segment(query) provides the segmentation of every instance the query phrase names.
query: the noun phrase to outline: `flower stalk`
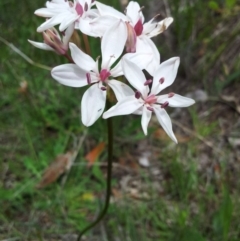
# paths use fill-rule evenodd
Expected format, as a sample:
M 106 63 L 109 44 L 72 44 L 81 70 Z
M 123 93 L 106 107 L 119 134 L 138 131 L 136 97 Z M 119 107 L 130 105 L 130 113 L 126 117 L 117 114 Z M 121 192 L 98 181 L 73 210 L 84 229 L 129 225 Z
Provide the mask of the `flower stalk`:
M 112 118 L 108 118 L 107 121 L 108 142 L 108 157 L 107 176 L 107 183 L 105 200 L 105 204 L 103 209 L 95 221 L 90 224 L 85 228 L 81 231 L 78 237 L 77 241 L 81 241 L 81 239 L 84 234 L 95 226 L 103 219 L 107 212 L 109 207 L 111 194 L 111 189 L 112 171 L 113 151 L 113 127 Z M 107 106 L 109 109 L 111 105 L 109 101 L 107 99 Z

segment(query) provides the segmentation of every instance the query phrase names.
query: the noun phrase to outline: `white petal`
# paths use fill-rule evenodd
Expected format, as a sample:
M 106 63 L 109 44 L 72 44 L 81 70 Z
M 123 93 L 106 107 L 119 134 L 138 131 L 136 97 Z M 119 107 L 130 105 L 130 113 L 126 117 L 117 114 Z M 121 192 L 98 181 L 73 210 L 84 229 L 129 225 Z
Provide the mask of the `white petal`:
M 87 81 L 86 74 L 87 72 L 79 68 L 77 65 L 73 64 L 65 64 L 56 67 L 52 69 L 51 73 L 52 77 L 60 83 L 67 86 L 74 87 L 80 87 L 84 86 L 88 84 Z
M 106 5 L 97 1 L 94 3 L 96 3 L 97 9 L 98 9 L 101 16 L 109 15 L 110 16 L 114 17 L 118 19 L 122 19 L 122 20 L 126 21 L 128 20 L 126 16 L 120 12 L 116 10 L 112 7 Z
M 142 112 L 142 116 L 141 123 L 144 134 L 147 135 L 147 128 L 152 115 L 152 111 L 150 111 L 145 107 L 147 106 L 144 106 Z
M 166 101 L 168 102 L 170 107 L 187 107 L 192 105 L 196 102 L 193 99 L 179 95 L 174 93 L 174 94 L 170 99 L 168 94 L 162 95 L 158 97 L 157 102 L 162 104 L 166 102 Z
M 97 34 L 98 33 L 93 31 L 93 26 L 91 25 L 92 19 L 88 18 L 81 18 L 78 24 L 78 28 L 79 28 L 81 32 L 89 36 L 95 37 L 99 37 L 99 35 Z
M 103 114 L 103 118 L 105 119 L 113 116 L 126 115 L 133 113 L 135 111 L 143 105 L 139 100 L 134 97 L 136 96 L 130 96 L 128 97 L 127 97 L 118 102 L 116 105 L 111 108 L 106 112 Z
M 127 59 L 123 58 L 122 61 L 122 66 L 124 74 L 127 79 L 134 88 L 138 90 L 142 94 L 144 98 L 148 96 L 147 95 L 149 91 L 149 87 L 144 85 L 144 84 L 146 81 L 146 79 L 143 73 L 139 67 L 135 64 Z
M 59 9 L 52 9 L 46 8 L 42 8 L 37 10 L 33 13 L 36 14 L 38 16 L 44 17 L 46 18 L 50 18 L 56 15 L 57 14 L 59 14 Z
M 108 80 L 108 85 L 110 86 L 114 93 L 118 101 L 122 100 L 123 99 L 128 96 L 134 96 L 135 94 L 133 90 L 127 85 L 124 83 L 120 81 L 114 80 L 110 80 L 109 82 Z
M 56 25 L 62 23 L 60 22 L 64 21 L 65 16 L 69 15 L 68 14 L 67 12 L 67 15 L 65 11 L 64 13 L 59 14 L 54 16 L 39 26 L 37 29 L 38 32 L 42 32 Z
M 178 68 L 180 63 L 180 58 L 178 57 L 174 57 L 160 64 L 153 76 L 153 83 L 151 93 L 153 94 L 157 94 L 162 90 L 166 88 L 171 85 L 174 81 L 176 77 Z M 162 84 L 158 81 L 162 78 L 163 78 L 164 82 Z
M 119 20 L 119 21 L 115 23 L 107 30 L 103 36 L 101 44 L 102 58 L 102 69 L 104 68 L 109 69 L 112 64 L 116 61 L 123 52 L 124 47 L 127 39 L 127 31 L 126 24 L 121 20 Z
M 86 54 L 81 50 L 73 43 L 69 43 L 69 47 L 71 52 L 71 55 L 73 59 L 76 64 L 77 65 L 82 69 L 87 71 L 94 70 L 95 70 L 96 66 L 96 62 L 88 55 Z
M 29 44 L 30 43 L 35 47 L 41 49 L 50 51 L 54 51 L 55 50 L 48 45 L 44 43 L 32 41 L 33 40 L 28 40 Z
M 165 109 L 162 108 L 158 106 L 155 107 L 154 105 L 154 111 L 159 122 L 162 127 L 171 139 L 176 143 L 177 143 L 177 140 L 174 134 L 172 129 L 172 125 L 171 120 L 169 116 L 165 110 Z
M 116 22 L 118 21 L 118 19 L 112 16 L 101 16 L 91 21 L 90 24 L 92 31 L 96 36 L 101 37 L 102 37 L 107 30 Z
M 59 29 L 61 32 L 65 30 L 68 26 L 75 22 L 79 17 L 77 14 L 70 13 L 66 15 L 64 19 L 61 23 L 59 27 Z
M 138 53 L 142 53 L 151 54 L 151 58 L 145 60 L 146 64 L 144 69 L 146 69 L 150 75 L 153 75 L 160 63 L 160 55 L 158 50 L 152 40 L 143 35 L 137 38 L 136 52 Z M 146 58 L 148 56 L 147 54 Z
M 74 25 L 76 24 L 73 23 L 69 25 L 65 32 L 65 35 L 63 37 L 63 44 L 66 44 L 64 45 L 68 44 L 69 41 L 74 31 Z
M 144 19 L 141 9 L 140 11 L 140 7 L 138 3 L 133 1 L 130 1 L 127 7 L 126 8 L 126 15 L 129 17 L 133 24 L 135 27 L 135 24 L 139 21 L 137 20 L 141 19 L 143 24 L 144 21 Z
M 117 64 L 117 65 L 113 67 L 110 71 L 111 72 L 111 76 L 114 77 L 122 76 L 123 74 L 122 66 L 121 59 Z
M 95 122 L 102 114 L 104 110 L 106 101 L 106 91 L 101 91 L 103 90 L 99 89 L 98 84 L 94 84 L 84 93 L 81 104 L 81 109 L 82 123 L 86 126 L 90 126 L 95 123 Z
M 141 69 L 143 70 L 149 63 L 151 63 L 153 56 L 151 53 L 147 53 L 141 52 L 142 53 L 136 52 L 138 53 L 128 53 L 123 56 L 124 59 L 128 59 L 129 60 L 135 64 Z

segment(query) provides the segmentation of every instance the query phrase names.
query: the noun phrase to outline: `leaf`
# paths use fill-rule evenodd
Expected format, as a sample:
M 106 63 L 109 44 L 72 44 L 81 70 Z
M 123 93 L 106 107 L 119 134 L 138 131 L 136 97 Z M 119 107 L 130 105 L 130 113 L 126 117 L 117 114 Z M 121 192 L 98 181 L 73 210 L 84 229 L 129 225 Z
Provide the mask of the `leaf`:
M 89 166 L 93 165 L 94 163 L 98 158 L 103 151 L 105 147 L 105 143 L 104 142 L 100 142 L 97 146 L 90 151 L 85 157 L 85 158 L 88 162 Z
M 56 158 L 47 168 L 44 172 L 41 181 L 35 186 L 38 188 L 43 188 L 54 182 L 58 179 L 58 177 L 71 168 L 72 163 L 73 159 L 74 153 L 73 151 L 70 151 L 65 154 L 62 154 L 56 157 Z

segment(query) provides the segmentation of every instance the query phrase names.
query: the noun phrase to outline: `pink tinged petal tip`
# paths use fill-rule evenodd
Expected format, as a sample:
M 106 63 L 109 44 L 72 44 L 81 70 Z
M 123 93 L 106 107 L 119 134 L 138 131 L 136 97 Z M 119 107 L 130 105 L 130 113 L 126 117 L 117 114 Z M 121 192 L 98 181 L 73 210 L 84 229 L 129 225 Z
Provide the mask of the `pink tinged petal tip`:
M 81 4 L 79 3 L 77 3 L 75 9 L 78 15 L 82 16 L 83 12 L 83 8 Z
M 160 78 L 159 83 L 162 84 L 163 84 L 165 80 L 162 76 L 162 78 Z
M 172 98 L 175 94 L 176 93 L 171 92 L 168 94 L 168 98 Z
M 167 106 L 168 108 L 169 102 L 167 101 L 165 102 L 162 104 L 161 103 L 161 108 L 164 108 L 164 110 Z
M 90 73 L 86 73 L 87 82 L 90 86 L 91 82 L 91 78 Z
M 100 77 L 101 81 L 104 81 L 102 82 L 106 81 L 111 74 L 107 69 L 102 69 L 100 73 Z
M 147 108 L 148 110 L 153 112 L 154 110 L 152 107 L 148 106 Z
M 126 48 L 126 52 L 131 53 L 135 53 L 136 51 L 136 46 L 137 38 L 135 30 L 129 23 L 126 23 L 127 29 L 127 35 Z
M 143 29 L 143 25 L 141 20 L 140 18 L 136 24 L 135 23 L 134 29 L 137 36 L 140 36 L 142 33 Z
M 136 91 L 135 94 L 135 98 L 139 99 L 141 97 L 141 93 L 138 91 Z
M 152 79 L 147 80 L 144 84 L 146 86 L 151 84 L 152 83 Z

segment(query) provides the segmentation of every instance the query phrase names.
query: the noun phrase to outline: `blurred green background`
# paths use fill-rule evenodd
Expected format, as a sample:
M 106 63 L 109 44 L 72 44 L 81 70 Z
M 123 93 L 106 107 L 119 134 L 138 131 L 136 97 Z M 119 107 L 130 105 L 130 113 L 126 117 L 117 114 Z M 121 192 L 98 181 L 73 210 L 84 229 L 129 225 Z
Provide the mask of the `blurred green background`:
M 181 56 L 181 64 L 177 78 L 170 90 L 196 99 L 196 104 L 189 109 L 168 109 L 173 121 L 174 131 L 179 141 L 177 146 L 171 142 L 154 119 L 150 123 L 148 137 L 143 136 L 139 116 L 116 117 L 113 122 L 115 127 L 113 181 L 111 206 L 107 215 L 103 221 L 86 235 L 85 240 L 94 241 L 146 241 L 150 240 L 173 241 L 240 241 L 240 235 L 240 96 L 240 0 L 217 0 L 213 1 L 201 0 L 150 0 L 146 1 L 140 0 L 140 5 L 145 6 L 143 12 L 147 21 L 160 12 L 160 19 L 171 15 L 175 20 L 166 32 L 154 38 L 161 54 L 161 61 L 174 56 Z M 86 155 L 107 139 L 105 123 L 101 118 L 87 130 L 80 122 L 80 105 L 81 97 L 86 88 L 75 89 L 62 86 L 52 79 L 49 71 L 30 64 L 11 48 L 12 44 L 20 51 L 36 62 L 51 67 L 67 62 L 63 58 L 53 53 L 36 49 L 28 43 L 27 39 L 42 41 L 42 36 L 35 31 L 44 20 L 33 14 L 35 10 L 44 6 L 45 1 L 31 1 L 1 0 L 0 5 L 0 107 L 0 240 L 76 240 L 77 233 L 96 217 L 104 202 L 106 167 L 106 149 L 90 167 Z M 73 149 L 78 138 L 84 142 L 70 171 L 42 189 L 36 188 L 45 170 L 56 157 Z M 99 53 L 99 39 L 90 39 L 94 59 Z M 127 1 L 103 1 L 123 11 Z

